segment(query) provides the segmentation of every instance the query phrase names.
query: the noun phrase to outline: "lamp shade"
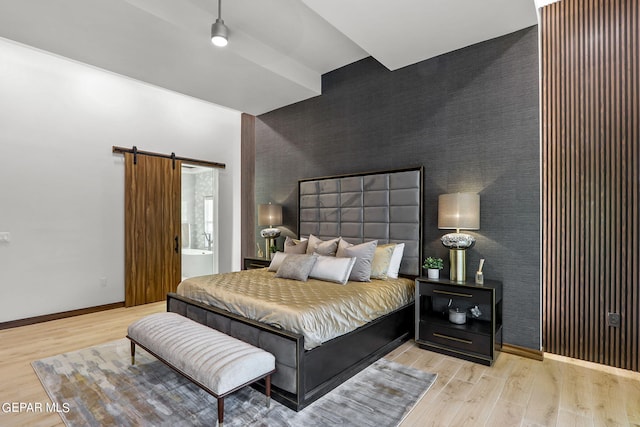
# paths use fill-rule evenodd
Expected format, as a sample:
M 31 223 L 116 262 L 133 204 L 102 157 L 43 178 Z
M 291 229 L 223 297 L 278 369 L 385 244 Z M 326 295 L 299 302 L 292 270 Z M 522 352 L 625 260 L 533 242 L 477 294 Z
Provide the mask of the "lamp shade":
M 480 227 L 480 198 L 478 194 L 472 193 L 455 193 L 440 195 L 438 203 L 438 229 L 455 229 L 478 230 Z
M 269 203 L 270 204 L 260 204 L 258 207 L 258 225 L 263 226 L 282 225 L 282 206 Z

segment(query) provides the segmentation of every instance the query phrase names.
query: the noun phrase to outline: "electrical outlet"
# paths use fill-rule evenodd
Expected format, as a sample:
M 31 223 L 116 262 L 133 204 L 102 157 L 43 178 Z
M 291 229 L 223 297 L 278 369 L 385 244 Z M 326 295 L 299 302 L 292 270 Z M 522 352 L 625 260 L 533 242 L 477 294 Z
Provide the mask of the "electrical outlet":
M 100 280 L 100 286 L 103 287 L 107 287 L 107 278 L 105 277 L 101 277 Z
M 608 326 L 615 327 L 619 327 L 621 319 L 620 314 L 616 313 L 609 312 L 607 316 L 607 322 Z

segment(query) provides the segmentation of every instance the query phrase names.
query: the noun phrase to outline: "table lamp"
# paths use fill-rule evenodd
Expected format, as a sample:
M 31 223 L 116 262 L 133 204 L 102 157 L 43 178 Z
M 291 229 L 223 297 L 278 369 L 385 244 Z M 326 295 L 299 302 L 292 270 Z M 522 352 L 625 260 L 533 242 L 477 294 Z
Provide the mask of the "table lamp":
M 258 226 L 269 226 L 261 231 L 261 235 L 265 240 L 265 255 L 268 260 L 270 258 L 271 250 L 271 246 L 273 246 L 273 240 L 279 236 L 280 236 L 281 232 L 278 228 L 274 228 L 275 225 L 282 225 L 282 206 L 269 203 L 270 204 L 260 204 L 258 207 Z
M 464 282 L 466 279 L 466 250 L 475 244 L 475 238 L 469 234 L 460 233 L 460 230 L 478 230 L 480 223 L 480 199 L 478 194 L 472 193 L 454 193 L 441 195 L 440 194 L 438 204 L 438 229 L 455 229 L 456 233 L 450 233 L 442 236 L 441 240 L 443 245 L 449 249 L 450 259 L 450 280 L 456 282 Z

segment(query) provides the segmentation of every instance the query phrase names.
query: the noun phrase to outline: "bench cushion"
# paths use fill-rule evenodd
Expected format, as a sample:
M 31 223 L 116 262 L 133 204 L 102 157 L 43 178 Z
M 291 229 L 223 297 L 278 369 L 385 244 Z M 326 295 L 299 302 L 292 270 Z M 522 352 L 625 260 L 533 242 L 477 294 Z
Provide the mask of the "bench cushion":
M 216 330 L 200 324 L 175 313 L 166 312 L 149 315 L 131 324 L 128 329 L 128 336 L 188 376 L 208 388 L 217 395 L 222 395 L 267 374 L 275 369 L 275 358 L 272 354 Z

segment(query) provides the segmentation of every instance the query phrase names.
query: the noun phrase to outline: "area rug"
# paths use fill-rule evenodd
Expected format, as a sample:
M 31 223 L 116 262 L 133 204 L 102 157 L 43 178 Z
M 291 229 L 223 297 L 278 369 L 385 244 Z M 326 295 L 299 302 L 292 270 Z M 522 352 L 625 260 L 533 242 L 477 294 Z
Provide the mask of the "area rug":
M 54 404 L 67 410 L 59 412 L 67 426 L 215 426 L 217 419 L 217 406 L 214 398 L 138 347 L 136 351 L 136 365 L 130 365 L 130 347 L 127 338 L 105 344 L 36 361 L 31 364 Z M 361 427 L 372 426 L 397 426 L 433 383 L 437 376 L 384 359 L 380 359 L 369 367 L 301 411 L 295 412 L 272 399 L 270 408 L 266 407 L 266 396 L 248 386 L 225 398 L 225 426 L 320 426 L 333 425 Z

